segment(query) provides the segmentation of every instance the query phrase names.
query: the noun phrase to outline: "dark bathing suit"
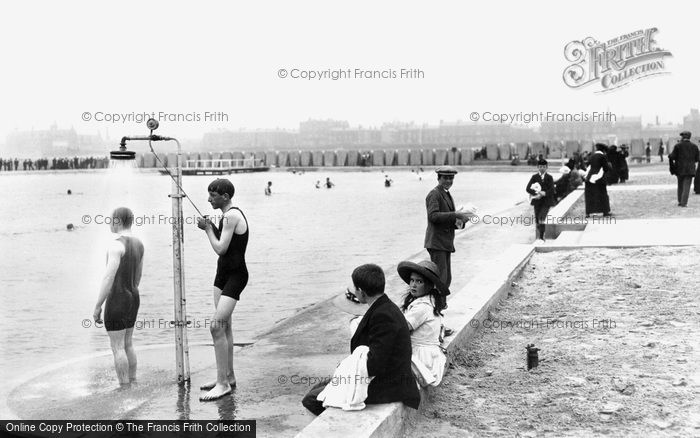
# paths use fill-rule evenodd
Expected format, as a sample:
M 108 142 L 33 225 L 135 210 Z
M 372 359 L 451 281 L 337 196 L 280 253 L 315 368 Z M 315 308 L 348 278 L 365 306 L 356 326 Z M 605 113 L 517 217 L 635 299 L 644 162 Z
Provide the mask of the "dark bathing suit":
M 239 235 L 234 233 L 228 247 L 226 253 L 218 258 L 216 275 L 214 283 L 214 286 L 222 290 L 222 295 L 230 297 L 236 300 L 240 300 L 240 295 L 247 284 L 249 276 L 245 260 L 245 253 L 248 241 L 249 231 L 247 219 L 240 209 L 232 207 L 240 212 L 246 222 L 246 229 L 245 233 Z M 214 228 L 216 237 L 220 238 L 223 227 L 224 216 L 220 221 L 218 230 Z
M 122 255 L 118 269 L 115 275 L 113 286 L 106 301 L 104 315 L 104 324 L 107 331 L 116 331 L 134 327 L 140 303 L 139 293 L 136 278 L 136 273 L 142 259 L 144 251 L 143 244 L 136 238 L 128 236 L 121 236 L 117 239 L 125 246 L 125 253 Z

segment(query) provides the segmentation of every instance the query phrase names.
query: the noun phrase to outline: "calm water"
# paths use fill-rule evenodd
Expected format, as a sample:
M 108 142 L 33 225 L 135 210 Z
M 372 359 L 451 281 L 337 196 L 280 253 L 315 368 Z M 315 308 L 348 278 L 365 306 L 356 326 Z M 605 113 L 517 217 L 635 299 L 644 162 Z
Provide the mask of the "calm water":
M 143 328 L 134 334 L 136 345 L 173 343 L 173 331 L 163 326 L 173 318 L 173 304 L 171 225 L 158 219 L 170 217 L 170 178 L 142 170 L 108 170 L 97 173 L 47 173 L 0 175 L 4 208 L 0 209 L 0 292 L 2 296 L 0 346 L 0 374 L 3 378 L 63 360 L 108 349 L 108 338 L 103 328 L 83 328 L 83 321 L 91 318 L 105 262 L 105 247 L 110 235 L 108 226 L 94 223 L 118 205 L 128 205 L 143 224 L 134 228 L 134 234 L 144 241 L 145 253 L 139 320 Z M 335 295 L 350 283 L 350 271 L 359 264 L 373 262 L 387 268 L 421 251 L 426 221 L 423 198 L 436 183 L 434 173 L 425 172 L 422 182 L 409 170 L 389 173 L 395 184 L 387 190 L 383 185 L 383 172 L 318 172 L 297 175 L 287 172 L 230 175 L 237 189 L 233 202 L 243 210 L 250 222 L 250 239 L 247 255 L 250 279 L 234 314 L 234 338 L 248 340 L 301 308 Z M 210 342 L 209 329 L 203 326 L 212 313 L 212 289 L 216 257 L 203 232 L 195 226 L 196 210 L 185 201 L 185 253 L 187 310 L 188 318 L 201 327 L 188 330 L 190 342 Z M 529 173 L 488 173 L 464 172 L 458 175 L 452 192 L 457 204 L 472 202 L 483 212 L 502 210 L 523 199 Z M 204 214 L 216 214 L 206 201 L 210 176 L 185 176 L 183 187 Z M 314 188 L 315 180 L 324 181 L 327 175 L 336 185 L 332 190 Z M 262 192 L 267 181 L 272 180 L 273 197 L 266 197 Z M 66 231 L 67 223 L 75 224 L 75 231 Z M 91 224 L 83 224 L 83 216 L 90 219 Z

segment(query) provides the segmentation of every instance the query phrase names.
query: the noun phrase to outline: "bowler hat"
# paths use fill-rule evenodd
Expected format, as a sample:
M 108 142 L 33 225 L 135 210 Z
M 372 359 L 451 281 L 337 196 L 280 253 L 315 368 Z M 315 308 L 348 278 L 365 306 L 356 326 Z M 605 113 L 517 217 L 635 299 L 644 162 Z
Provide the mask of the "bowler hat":
M 434 171 L 439 175 L 454 175 L 458 173 L 458 172 L 454 167 L 450 166 L 440 166 Z
M 399 263 L 397 270 L 401 278 L 408 284 L 410 283 L 410 276 L 412 272 L 418 273 L 433 284 L 440 294 L 446 296 L 450 294 L 448 287 L 443 284 L 439 277 L 439 268 L 435 263 L 429 260 L 425 260 L 417 263 L 406 261 Z

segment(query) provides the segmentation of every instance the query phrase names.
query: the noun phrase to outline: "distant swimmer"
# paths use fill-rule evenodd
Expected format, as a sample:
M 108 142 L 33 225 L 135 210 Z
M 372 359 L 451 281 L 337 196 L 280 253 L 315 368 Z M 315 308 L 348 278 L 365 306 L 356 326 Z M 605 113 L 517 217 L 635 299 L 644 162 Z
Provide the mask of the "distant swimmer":
M 330 189 L 331 188 L 335 186 L 336 185 L 332 182 L 331 182 L 329 177 L 327 177 L 326 180 L 325 184 L 326 188 Z
M 140 302 L 138 287 L 141 279 L 143 263 L 144 246 L 140 240 L 130 234 L 134 218 L 133 212 L 124 206 L 113 210 L 110 230 L 118 236 L 111 242 L 108 248 L 106 272 L 102 281 L 99 295 L 94 311 L 93 317 L 96 323 L 102 323 L 102 306 L 106 300 L 104 315 L 104 325 L 109 336 L 117 375 L 120 385 L 126 385 L 136 381 L 137 360 L 132 341 L 132 337 Z
M 315 184 L 315 188 L 319 189 L 320 187 L 321 189 L 321 184 L 320 180 L 317 180 Z
M 267 185 L 264 190 L 264 192 L 266 196 L 271 196 L 272 194 L 271 188 L 272 182 L 270 181 L 268 181 Z
M 217 369 L 217 377 L 215 381 L 201 385 L 200 389 L 209 391 L 200 397 L 200 401 L 212 401 L 228 395 L 236 385 L 236 380 L 233 365 L 233 338 L 231 322 L 232 314 L 249 279 L 245 256 L 249 235 L 248 221 L 242 211 L 231 204 L 235 191 L 234 185 L 228 179 L 216 179 L 208 186 L 209 202 L 214 209 L 220 209 L 222 213 L 218 228 L 207 218 L 198 218 L 198 227 L 205 231 L 211 246 L 218 256 L 217 267 L 213 288 L 215 310 L 210 331 L 213 339 Z
M 386 175 L 385 176 L 384 186 L 388 188 L 389 187 L 391 187 L 393 180 L 388 177 L 390 176 Z
M 74 225 L 72 223 L 68 223 L 66 227 L 67 231 L 73 231 L 74 229 Z

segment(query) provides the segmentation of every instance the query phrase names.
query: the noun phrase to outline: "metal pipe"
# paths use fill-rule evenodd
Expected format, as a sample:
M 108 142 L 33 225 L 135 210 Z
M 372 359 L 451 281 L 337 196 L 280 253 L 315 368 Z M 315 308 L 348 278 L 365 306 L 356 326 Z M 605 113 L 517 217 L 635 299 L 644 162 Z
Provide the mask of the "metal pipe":
M 182 206 L 182 199 L 185 195 L 182 189 L 182 152 L 180 143 L 176 138 L 158 136 L 152 134 L 148 136 L 122 137 L 119 150 L 110 152 L 111 158 L 124 160 L 135 159 L 135 152 L 126 150 L 126 142 L 134 140 L 149 141 L 175 141 L 177 145 L 176 173 L 172 181 L 172 192 L 169 196 L 172 200 L 172 214 L 174 218 L 172 234 L 173 248 L 174 309 L 175 327 L 176 359 L 177 378 L 179 384 L 190 382 L 189 352 L 186 325 L 186 308 L 184 262 L 184 222 Z
M 182 181 L 182 172 L 181 168 L 182 156 L 181 145 L 177 139 L 172 139 L 177 145 L 176 173 L 172 183 L 172 213 L 174 218 L 172 235 L 173 243 L 174 300 L 175 333 L 176 353 L 176 362 L 178 378 L 178 383 L 183 383 L 190 380 L 188 341 L 186 327 L 186 308 L 184 262 L 184 237 L 182 199 L 185 196 L 181 189 Z

